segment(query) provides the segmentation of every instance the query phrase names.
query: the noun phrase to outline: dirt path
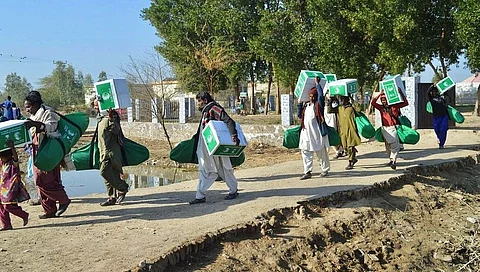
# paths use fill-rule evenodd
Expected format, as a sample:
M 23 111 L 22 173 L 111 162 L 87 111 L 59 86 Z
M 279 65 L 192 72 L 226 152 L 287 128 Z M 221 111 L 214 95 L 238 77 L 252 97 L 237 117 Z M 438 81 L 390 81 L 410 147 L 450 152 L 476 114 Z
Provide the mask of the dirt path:
M 295 161 L 283 162 L 255 168 L 244 168 L 236 171 L 236 175 L 239 180 L 240 196 L 236 200 L 228 201 L 222 200 L 227 188 L 222 182 L 215 183 L 210 190 L 205 204 L 192 206 L 186 203 L 194 197 L 197 180 L 194 180 L 162 187 L 137 189 L 130 193 L 124 205 L 105 208 L 98 205 L 104 198 L 104 194 L 99 194 L 76 198 L 65 215 L 60 218 L 42 221 L 37 218 L 42 208 L 38 206 L 22 206 L 32 215 L 28 227 L 22 228 L 18 218 L 12 219 L 15 230 L 0 233 L 0 256 L 4 261 L 1 270 L 8 271 L 119 271 L 131 269 L 144 260 L 151 262 L 172 248 L 186 241 L 192 240 L 208 232 L 253 220 L 259 215 L 270 209 L 296 206 L 298 201 L 313 199 L 339 191 L 365 187 L 401 174 L 408 166 L 432 164 L 476 154 L 475 146 L 480 145 L 480 137 L 470 130 L 462 130 L 450 131 L 446 150 L 436 149 L 436 141 L 431 131 L 421 131 L 422 137 L 421 142 L 414 146 L 408 146 L 402 153 L 397 172 L 385 167 L 386 158 L 383 145 L 375 142 L 362 144 L 359 148 L 360 153 L 359 161 L 354 170 L 348 172 L 344 170 L 346 160 L 332 161 L 331 176 L 323 179 L 315 175 L 312 179 L 305 181 L 297 180 L 302 173 L 302 165 L 299 154 Z M 263 154 L 264 160 L 270 160 L 269 154 Z M 284 160 L 277 158 L 273 161 Z

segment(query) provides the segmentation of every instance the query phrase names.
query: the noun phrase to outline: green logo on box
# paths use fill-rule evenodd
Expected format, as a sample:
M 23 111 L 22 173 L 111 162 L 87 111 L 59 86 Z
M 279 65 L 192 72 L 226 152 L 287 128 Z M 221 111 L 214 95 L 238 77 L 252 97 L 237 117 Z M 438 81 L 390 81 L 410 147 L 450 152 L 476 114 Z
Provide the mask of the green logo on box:
M 100 84 L 96 85 L 97 92 L 100 98 L 100 108 L 103 110 L 111 108 L 115 108 L 115 104 L 111 86 L 110 82 L 106 82 L 108 83 Z

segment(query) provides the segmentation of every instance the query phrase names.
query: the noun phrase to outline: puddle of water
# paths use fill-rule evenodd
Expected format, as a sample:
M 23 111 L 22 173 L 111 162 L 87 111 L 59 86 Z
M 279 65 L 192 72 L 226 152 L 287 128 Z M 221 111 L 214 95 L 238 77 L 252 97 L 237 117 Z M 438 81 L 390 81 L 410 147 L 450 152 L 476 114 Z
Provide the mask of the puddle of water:
M 134 167 L 125 167 L 124 169 L 127 179 L 126 181 L 129 185 L 131 190 L 138 188 L 144 188 L 164 186 L 175 183 L 198 178 L 198 171 L 180 171 L 180 169 L 174 168 L 153 168 L 142 166 L 136 166 Z M 62 171 L 62 182 L 68 195 L 71 197 L 83 196 L 95 193 L 106 193 L 106 188 L 103 179 L 100 175 L 99 170 L 86 170 L 82 171 Z M 37 190 L 32 179 L 25 178 L 26 185 L 32 199 L 38 198 Z

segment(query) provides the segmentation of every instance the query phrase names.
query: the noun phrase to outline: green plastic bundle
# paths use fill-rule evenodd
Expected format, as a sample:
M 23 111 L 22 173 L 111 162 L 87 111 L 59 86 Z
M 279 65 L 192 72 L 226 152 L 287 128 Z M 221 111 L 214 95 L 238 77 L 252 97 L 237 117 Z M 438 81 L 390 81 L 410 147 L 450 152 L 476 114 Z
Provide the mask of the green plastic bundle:
M 298 126 L 285 130 L 283 137 L 283 146 L 289 149 L 296 148 L 300 147 L 299 146 L 300 137 L 301 125 L 298 125 Z
M 355 121 L 357 128 L 358 133 L 363 137 L 368 139 L 374 137 L 375 135 L 375 130 L 373 126 L 370 122 L 365 114 L 364 114 L 360 112 L 356 112 L 355 115 Z
M 77 171 L 82 170 L 99 169 L 100 165 L 100 156 L 97 141 L 93 141 L 81 147 L 71 153 L 71 157 Z M 149 157 L 149 151 L 146 147 L 124 137 L 123 142 L 123 148 L 124 152 L 122 159 L 123 166 L 132 166 L 140 164 L 147 160 Z
M 57 131 L 62 135 L 58 138 L 45 137 L 43 140 L 35 157 L 34 163 L 36 167 L 43 171 L 50 171 L 54 169 L 77 142 L 87 128 L 89 123 L 89 119 L 87 114 L 79 112 L 63 115 L 56 113 L 60 118 Z
M 329 145 L 332 146 L 336 146 L 340 145 L 341 141 L 341 139 L 339 133 L 333 128 L 332 127 L 328 127 L 328 133 Z
M 460 124 L 464 122 L 465 118 L 464 117 L 461 113 L 461 112 L 454 108 L 455 107 L 449 106 L 448 105 L 447 109 L 449 117 L 449 119 L 455 122 Z
M 407 126 L 403 125 L 399 125 L 398 127 L 397 125 L 397 134 L 399 138 L 399 142 L 403 144 L 417 144 L 420 139 L 420 134 L 415 130 Z M 384 140 L 382 132 L 382 128 L 380 126 L 375 132 L 375 139 L 380 142 L 384 142 Z
M 169 155 L 170 159 L 179 163 L 189 163 L 198 164 L 198 159 L 196 153 L 196 146 L 198 142 L 195 136 L 190 139 L 182 141 L 179 143 L 171 150 Z M 230 160 L 233 167 L 238 166 L 244 163 L 245 159 L 245 155 L 243 151 L 238 157 L 230 157 Z

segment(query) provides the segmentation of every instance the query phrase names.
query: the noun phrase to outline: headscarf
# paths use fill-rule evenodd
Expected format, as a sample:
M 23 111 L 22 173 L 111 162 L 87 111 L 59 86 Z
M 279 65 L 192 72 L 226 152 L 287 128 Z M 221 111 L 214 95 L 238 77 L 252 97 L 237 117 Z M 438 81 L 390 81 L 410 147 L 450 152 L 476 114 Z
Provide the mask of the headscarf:
M 308 93 L 309 93 L 310 96 L 310 94 L 314 95 L 316 101 L 318 98 L 318 93 L 316 87 L 314 87 L 310 89 Z

